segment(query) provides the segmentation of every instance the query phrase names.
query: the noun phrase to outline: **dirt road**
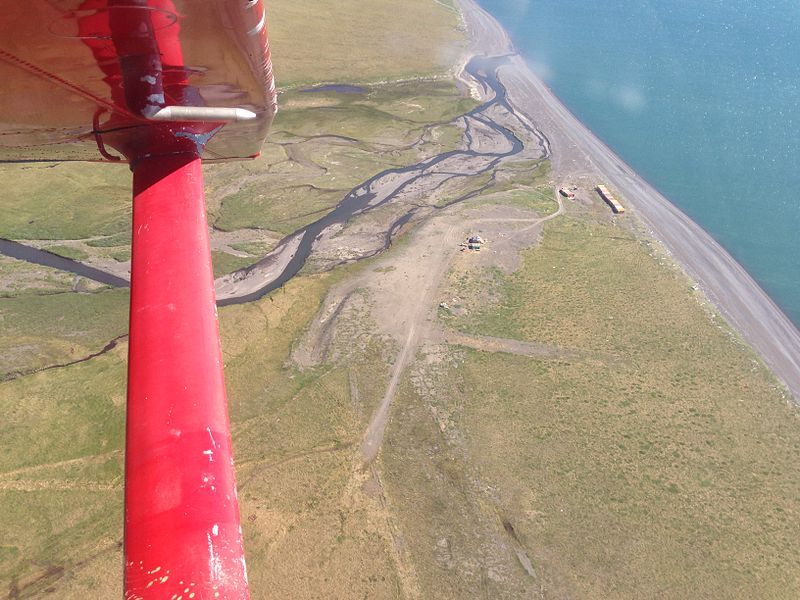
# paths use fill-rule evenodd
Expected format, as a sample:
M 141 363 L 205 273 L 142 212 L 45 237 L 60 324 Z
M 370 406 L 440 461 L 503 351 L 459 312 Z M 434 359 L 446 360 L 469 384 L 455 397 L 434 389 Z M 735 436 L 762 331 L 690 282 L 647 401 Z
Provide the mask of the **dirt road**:
M 378 311 L 388 313 L 407 330 L 401 349 L 393 365 L 390 381 L 378 407 L 373 415 L 362 442 L 362 457 L 365 463 L 371 462 L 377 455 L 383 439 L 390 408 L 402 374 L 413 358 L 419 342 L 419 334 L 425 327 L 424 321 L 429 318 L 436 305 L 436 294 L 453 253 L 458 246 L 457 225 L 447 223 L 446 218 L 426 224 L 416 237 L 426 238 L 429 242 L 424 253 L 414 252 L 414 259 L 403 263 L 398 277 L 393 277 L 399 285 L 392 285 L 388 294 L 378 299 L 383 304 Z M 440 243 L 435 247 L 436 237 Z
M 459 243 L 476 228 L 493 222 L 524 226 L 510 232 L 510 237 L 519 239 L 524 246 L 536 240 L 536 228 L 563 213 L 564 208 L 560 198 L 556 198 L 558 205 L 558 211 L 544 217 L 520 218 L 496 218 L 471 211 L 467 214 L 457 206 L 450 211 L 431 219 L 414 232 L 411 244 L 401 255 L 392 257 L 393 271 L 376 275 L 373 271 L 365 285 L 370 285 L 374 304 L 373 311 L 376 322 L 396 338 L 402 340 L 402 346 L 393 365 L 389 382 L 379 405 L 373 414 L 362 441 L 362 460 L 368 465 L 377 455 L 382 443 L 391 405 L 403 373 L 413 359 L 422 341 L 439 335 L 437 312 L 439 290 L 455 255 L 459 250 Z M 468 344 L 492 351 L 508 351 L 504 341 L 493 338 L 483 340 L 473 336 Z M 546 349 L 516 342 L 507 344 L 521 351 L 544 353 Z

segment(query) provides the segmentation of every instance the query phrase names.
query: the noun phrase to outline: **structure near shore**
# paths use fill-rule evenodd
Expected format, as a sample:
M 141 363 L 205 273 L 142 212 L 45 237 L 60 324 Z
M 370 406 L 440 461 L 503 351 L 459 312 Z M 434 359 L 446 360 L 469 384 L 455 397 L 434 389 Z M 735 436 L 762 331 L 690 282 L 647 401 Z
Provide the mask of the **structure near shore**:
M 601 197 L 611 208 L 614 213 L 619 214 L 624 213 L 625 211 L 624 207 L 621 205 L 605 186 L 601 184 L 596 187 L 597 191 Z

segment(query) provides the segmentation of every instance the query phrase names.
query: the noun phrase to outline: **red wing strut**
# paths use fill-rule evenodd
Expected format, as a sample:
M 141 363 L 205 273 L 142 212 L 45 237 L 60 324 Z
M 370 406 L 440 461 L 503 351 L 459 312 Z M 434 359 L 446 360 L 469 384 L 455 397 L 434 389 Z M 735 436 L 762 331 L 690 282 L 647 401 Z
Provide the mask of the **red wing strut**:
M 0 95 L 0 160 L 92 160 L 129 163 L 133 173 L 133 230 L 125 485 L 125 598 L 249 599 L 233 466 L 200 161 L 251 157 L 258 153 L 277 106 L 262 1 L 258 0 L 0 0 L 0 75 L 4 82 Z

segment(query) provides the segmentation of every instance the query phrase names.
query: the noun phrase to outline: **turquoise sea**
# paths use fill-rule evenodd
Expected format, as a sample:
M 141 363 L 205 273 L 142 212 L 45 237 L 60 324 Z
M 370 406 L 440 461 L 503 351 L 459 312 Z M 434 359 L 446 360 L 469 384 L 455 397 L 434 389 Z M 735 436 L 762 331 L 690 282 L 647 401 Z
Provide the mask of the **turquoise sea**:
M 506 27 L 519 51 L 571 111 L 643 176 L 726 247 L 796 323 L 800 325 L 800 3 L 795 0 L 602 0 L 478 0 Z

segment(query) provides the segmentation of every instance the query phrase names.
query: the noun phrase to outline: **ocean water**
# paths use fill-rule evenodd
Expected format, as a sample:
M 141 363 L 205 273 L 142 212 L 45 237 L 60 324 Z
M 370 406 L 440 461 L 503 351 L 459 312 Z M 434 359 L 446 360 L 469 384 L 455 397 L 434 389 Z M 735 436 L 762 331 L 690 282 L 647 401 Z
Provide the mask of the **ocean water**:
M 643 176 L 719 241 L 740 262 L 796 324 L 800 324 L 800 3 L 796 0 L 602 0 L 479 0 L 508 30 L 517 48 L 571 111 Z

